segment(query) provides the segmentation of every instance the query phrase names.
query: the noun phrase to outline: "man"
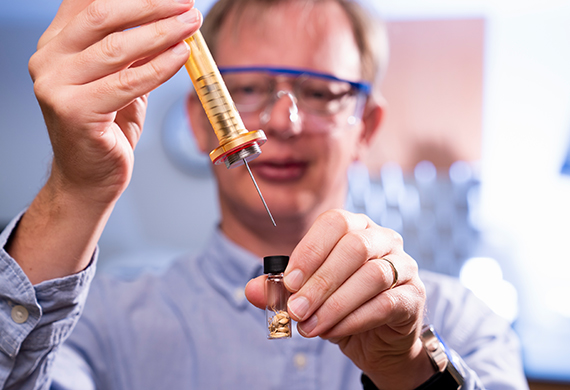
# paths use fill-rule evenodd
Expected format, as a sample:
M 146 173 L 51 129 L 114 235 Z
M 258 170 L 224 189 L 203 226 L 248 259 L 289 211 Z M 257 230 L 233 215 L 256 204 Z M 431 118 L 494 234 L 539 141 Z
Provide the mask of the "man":
M 49 179 L 29 208 L 0 237 L 4 249 L 0 254 L 2 333 L 0 339 L 0 382 L 5 389 L 37 388 L 80 389 L 234 388 L 361 389 L 361 373 L 368 388 L 411 389 L 440 380 L 419 336 L 424 322 L 431 321 L 453 348 L 454 363 L 466 382 L 463 388 L 525 389 L 517 343 L 509 327 L 454 281 L 426 273 L 419 276 L 416 264 L 404 251 L 400 236 L 373 223 L 368 217 L 341 211 L 347 187 L 346 171 L 379 128 L 383 109 L 376 94 L 369 94 L 364 84 L 375 82 L 378 63 L 364 12 L 356 4 L 340 0 L 304 1 L 221 0 L 213 9 L 203 29 L 248 129 L 263 128 L 268 137 L 261 156 L 250 164 L 278 225 L 273 228 L 245 170 L 215 167 L 222 219 L 204 253 L 193 259 L 181 259 L 161 276 L 145 276 L 133 282 L 100 277 L 93 285 L 82 313 L 96 261 L 96 243 L 117 200 L 128 184 L 133 166 L 133 151 L 142 131 L 147 94 L 173 75 L 188 58 L 188 47 L 180 42 L 198 29 L 202 18 L 189 1 L 65 0 L 30 62 L 30 71 L 53 145 L 54 158 Z M 287 306 L 300 334 L 285 342 L 266 341 L 263 312 L 243 300 L 239 293 L 248 281 L 246 296 L 257 307 L 264 307 L 261 256 L 291 254 L 284 282 L 293 294 Z M 189 97 L 188 108 L 198 144 L 206 152 L 218 144 L 195 96 Z

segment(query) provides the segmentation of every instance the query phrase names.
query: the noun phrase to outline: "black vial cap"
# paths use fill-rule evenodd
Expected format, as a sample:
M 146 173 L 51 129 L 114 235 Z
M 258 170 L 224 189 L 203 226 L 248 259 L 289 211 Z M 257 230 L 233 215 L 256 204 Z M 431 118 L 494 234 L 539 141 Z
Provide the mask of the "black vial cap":
M 275 255 L 273 256 L 268 256 L 264 257 L 264 273 L 271 273 L 275 274 L 284 272 L 287 266 L 289 260 L 289 256 L 281 255 Z

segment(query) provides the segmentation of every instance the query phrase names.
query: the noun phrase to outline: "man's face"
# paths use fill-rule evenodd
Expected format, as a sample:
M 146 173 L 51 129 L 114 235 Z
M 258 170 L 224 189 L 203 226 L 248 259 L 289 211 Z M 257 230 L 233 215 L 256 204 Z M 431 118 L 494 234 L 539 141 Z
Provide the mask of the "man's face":
M 281 221 L 311 218 L 310 223 L 319 214 L 328 209 L 343 206 L 347 187 L 346 170 L 357 156 L 363 143 L 363 124 L 349 125 L 346 112 L 318 118 L 320 124 L 318 133 L 311 127 L 315 122 L 302 115 L 294 123 L 290 117 L 291 99 L 287 96 L 279 98 L 268 111 L 269 120 L 261 120 L 258 114 L 241 115 L 247 130 L 257 130 L 261 127 L 269 140 L 262 147 L 262 154 L 249 164 L 278 226 Z M 236 31 L 232 20 L 227 21 L 220 32 L 216 54 L 216 61 L 219 67 L 263 66 L 312 70 L 352 81 L 359 81 L 361 74 L 359 52 L 355 42 L 349 21 L 340 7 L 330 2 L 317 3 L 308 11 L 298 2 L 286 2 L 260 17 L 255 11 L 246 13 L 239 23 Z M 256 220 L 263 224 L 270 223 L 245 167 L 239 167 L 229 170 L 223 165 L 215 167 L 222 210 L 225 219 L 229 213 L 241 221 Z M 200 126 L 199 131 L 208 131 L 206 145 L 208 152 L 218 146 L 218 141 L 209 126 Z M 279 89 L 290 90 L 293 84 L 285 80 L 279 82 Z

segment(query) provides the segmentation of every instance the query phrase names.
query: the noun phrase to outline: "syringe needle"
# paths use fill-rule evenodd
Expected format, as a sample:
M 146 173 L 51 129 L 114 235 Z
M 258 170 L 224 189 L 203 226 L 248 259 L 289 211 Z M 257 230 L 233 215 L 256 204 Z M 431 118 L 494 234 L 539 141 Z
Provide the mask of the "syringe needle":
M 263 197 L 254 177 L 246 160 L 247 159 L 243 159 L 245 165 L 252 180 L 255 187 L 264 206 L 274 226 L 276 227 L 276 224 L 268 207 Z

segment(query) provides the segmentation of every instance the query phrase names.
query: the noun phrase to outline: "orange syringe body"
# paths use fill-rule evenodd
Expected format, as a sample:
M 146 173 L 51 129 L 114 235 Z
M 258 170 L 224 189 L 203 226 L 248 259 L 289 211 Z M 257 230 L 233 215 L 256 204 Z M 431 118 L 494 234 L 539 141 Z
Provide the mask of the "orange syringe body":
M 263 130 L 250 131 L 246 129 L 220 73 L 200 31 L 197 31 L 194 35 L 185 40 L 190 47 L 190 56 L 185 65 L 201 103 L 207 115 L 219 142 L 219 147 L 210 152 L 210 158 L 214 164 L 224 163 L 229 168 L 243 164 L 244 160 L 249 161 L 258 156 L 261 152 L 260 146 L 267 140 Z

